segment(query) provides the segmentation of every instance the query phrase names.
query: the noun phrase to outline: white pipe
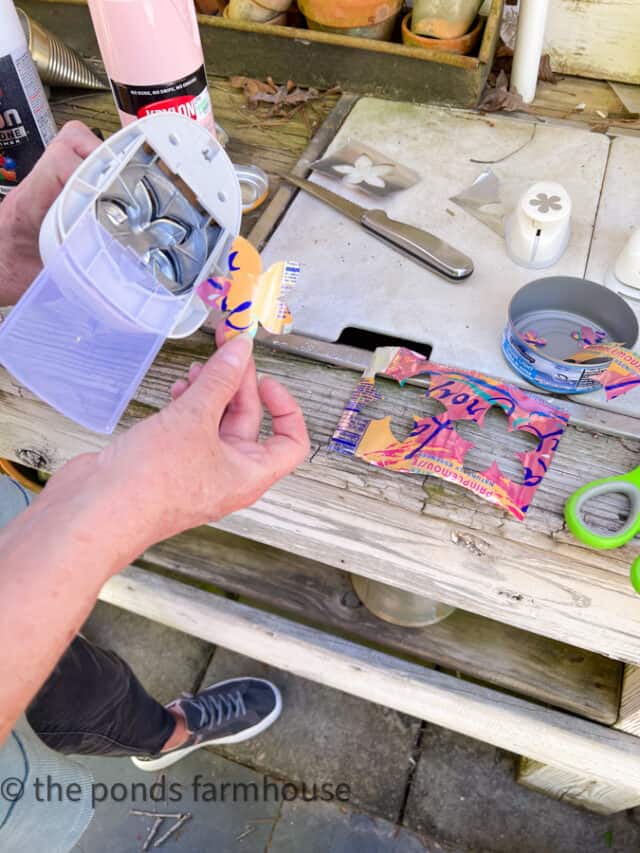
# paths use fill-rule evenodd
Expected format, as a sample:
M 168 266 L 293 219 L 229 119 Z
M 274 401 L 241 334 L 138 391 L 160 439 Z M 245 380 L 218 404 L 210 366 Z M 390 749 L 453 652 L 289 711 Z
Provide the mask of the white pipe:
M 517 34 L 510 86 L 511 92 L 516 91 L 522 96 L 524 103 L 531 103 L 535 98 L 539 69 L 539 65 L 543 47 L 549 0 L 521 0 L 519 13 Z

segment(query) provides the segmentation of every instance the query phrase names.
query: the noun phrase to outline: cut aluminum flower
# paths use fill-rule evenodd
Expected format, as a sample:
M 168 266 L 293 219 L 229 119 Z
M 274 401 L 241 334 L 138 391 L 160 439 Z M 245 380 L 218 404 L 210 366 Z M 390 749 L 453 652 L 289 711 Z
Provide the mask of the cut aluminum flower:
M 387 185 L 383 178 L 392 171 L 394 167 L 388 164 L 374 165 L 373 161 L 366 155 L 361 155 L 356 160 L 354 165 L 334 165 L 333 169 L 344 176 L 343 180 L 348 184 L 355 185 L 363 183 L 374 187 L 383 188 Z

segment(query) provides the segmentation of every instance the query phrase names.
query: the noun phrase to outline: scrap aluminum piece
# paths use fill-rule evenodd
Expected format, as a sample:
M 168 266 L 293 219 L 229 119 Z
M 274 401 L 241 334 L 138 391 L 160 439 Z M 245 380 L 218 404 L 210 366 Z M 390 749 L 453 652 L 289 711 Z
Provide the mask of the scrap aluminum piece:
M 259 343 L 276 351 L 309 359 L 341 368 L 363 372 L 368 369 L 371 359 L 371 351 L 347 345 L 326 342 L 292 333 L 280 336 L 273 336 L 260 329 L 256 338 Z M 539 389 L 534 389 L 515 374 L 510 383 L 544 399 L 551 397 L 570 415 L 570 425 L 611 435 L 640 440 L 640 418 L 610 411 L 608 409 L 585 405 L 569 397 L 551 395 Z M 406 383 L 425 388 L 429 386 L 429 381 L 420 377 L 412 377 Z M 203 331 L 212 333 L 212 325 L 204 325 Z
M 194 287 L 220 230 L 202 216 L 154 162 L 146 164 L 138 162 L 127 167 L 96 201 L 98 220 L 113 236 L 136 253 L 151 269 L 155 277 L 174 294 L 180 294 Z
M 361 191 L 371 196 L 383 198 L 411 187 L 420 181 L 420 175 L 412 169 L 402 165 L 373 148 L 353 139 L 337 151 L 313 162 L 310 168 L 334 180 L 339 181 L 351 190 Z
M 455 196 L 450 197 L 450 201 L 456 204 L 501 237 L 505 236 L 505 229 L 504 225 L 505 213 L 501 198 L 499 179 L 491 169 L 487 169 L 478 176 L 472 185 Z

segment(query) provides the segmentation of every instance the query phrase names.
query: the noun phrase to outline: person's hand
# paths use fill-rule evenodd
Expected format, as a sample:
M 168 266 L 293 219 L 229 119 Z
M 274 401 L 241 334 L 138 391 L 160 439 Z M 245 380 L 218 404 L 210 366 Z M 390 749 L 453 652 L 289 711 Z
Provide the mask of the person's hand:
M 38 235 L 45 215 L 78 165 L 100 144 L 100 140 L 81 122 L 73 121 L 63 126 L 27 177 L 14 189 L 10 191 L 0 206 L 0 232 L 3 238 L 4 249 L 0 256 L 0 306 L 12 305 L 18 300 L 42 268 L 38 247 Z
M 112 571 L 118 570 L 152 544 L 188 529 L 220 518 L 254 503 L 268 488 L 300 464 L 308 453 L 309 442 L 302 412 L 290 393 L 274 378 L 264 377 L 258 383 L 252 355 L 252 341 L 243 335 L 221 346 L 206 364 L 192 364 L 187 379 L 178 381 L 172 389 L 173 400 L 166 408 L 134 426 L 97 455 L 91 453 L 75 459 L 53 477 L 40 497 L 53 501 L 76 488 L 82 490 L 81 501 L 84 506 L 94 500 L 99 506 L 98 516 L 107 530 L 108 547 L 116 549 Z M 271 417 L 272 435 L 263 441 L 258 440 L 264 405 Z

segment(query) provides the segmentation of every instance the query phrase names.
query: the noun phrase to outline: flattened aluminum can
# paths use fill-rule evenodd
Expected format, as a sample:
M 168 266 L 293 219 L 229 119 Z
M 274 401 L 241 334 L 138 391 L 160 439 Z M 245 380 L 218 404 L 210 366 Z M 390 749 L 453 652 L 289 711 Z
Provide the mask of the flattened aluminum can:
M 502 342 L 502 351 L 511 367 L 533 385 L 554 393 L 577 394 L 598 390 L 601 386 L 594 377 L 609 363 L 609 359 L 598 359 L 583 365 L 566 360 L 590 343 L 618 343 L 631 350 L 637 342 L 639 329 L 636 315 L 622 297 L 603 286 L 587 280 L 575 277 L 556 276 L 536 280 L 521 288 L 511 300 Z

